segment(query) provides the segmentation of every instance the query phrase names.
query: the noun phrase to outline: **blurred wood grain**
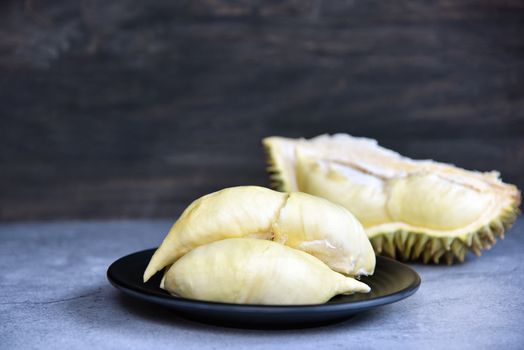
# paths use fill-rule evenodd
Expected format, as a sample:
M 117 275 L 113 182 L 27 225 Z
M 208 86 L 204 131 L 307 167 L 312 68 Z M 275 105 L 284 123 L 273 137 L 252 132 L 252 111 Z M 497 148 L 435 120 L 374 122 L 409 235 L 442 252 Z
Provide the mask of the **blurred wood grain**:
M 0 4 L 0 220 L 120 217 L 175 217 L 189 201 L 209 191 L 240 184 L 268 184 L 260 139 L 270 135 L 311 137 L 323 133 L 343 132 L 375 138 L 382 144 L 414 158 L 431 158 L 478 170 L 501 170 L 504 180 L 524 186 L 524 1 L 311 1 L 122 1 L 32 1 L 5 1 Z

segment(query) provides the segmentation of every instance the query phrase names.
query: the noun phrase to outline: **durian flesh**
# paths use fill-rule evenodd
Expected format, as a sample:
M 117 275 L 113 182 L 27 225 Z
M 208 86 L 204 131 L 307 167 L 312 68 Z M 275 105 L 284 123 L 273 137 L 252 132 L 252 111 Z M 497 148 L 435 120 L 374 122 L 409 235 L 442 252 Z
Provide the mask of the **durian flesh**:
M 375 140 L 342 134 L 322 135 L 309 140 L 278 137 L 265 138 L 263 142 L 268 155 L 272 186 L 282 191 L 301 191 L 325 198 L 343 206 L 352 212 L 363 225 L 377 253 L 406 260 L 417 260 L 452 263 L 456 259 L 463 262 L 466 251 L 470 250 L 480 256 L 480 249 L 489 249 L 495 242 L 497 237 L 503 238 L 505 232 L 514 221 L 519 212 L 520 193 L 516 187 L 502 182 L 497 172 L 484 172 L 469 171 L 450 165 L 427 160 L 413 160 L 379 146 Z
M 173 226 L 159 248 L 155 252 L 144 273 L 144 282 L 158 271 L 171 264 L 188 252 L 202 245 L 229 238 L 254 238 L 272 240 L 306 252 L 317 257 L 334 270 L 353 276 L 373 274 L 375 265 L 375 253 L 361 225 L 348 210 L 327 200 L 303 193 L 283 193 L 256 186 L 242 186 L 229 188 L 201 197 L 189 206 Z
M 370 288 L 366 284 L 331 270 L 326 264 L 311 255 L 275 242 L 257 239 L 241 238 L 233 238 L 219 241 L 200 246 L 189 252 L 174 263 L 165 274 L 162 287 L 172 294 L 187 298 L 217 302 L 276 305 L 311 304 L 324 303 L 337 294 L 350 294 L 356 292 L 369 292 Z

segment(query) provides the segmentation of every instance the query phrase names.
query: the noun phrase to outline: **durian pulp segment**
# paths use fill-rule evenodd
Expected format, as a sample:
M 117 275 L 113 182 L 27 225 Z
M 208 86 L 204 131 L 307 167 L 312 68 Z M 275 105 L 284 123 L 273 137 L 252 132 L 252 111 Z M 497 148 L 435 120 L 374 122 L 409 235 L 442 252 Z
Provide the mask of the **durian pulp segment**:
M 466 249 L 470 249 L 478 255 L 481 248 L 489 248 L 495 241 L 495 236 L 503 236 L 505 230 L 516 218 L 521 195 L 515 186 L 503 183 L 496 172 L 483 173 L 464 170 L 450 165 L 426 160 L 412 160 L 392 151 L 378 146 L 375 140 L 354 137 L 339 134 L 333 136 L 323 135 L 309 140 L 272 137 L 263 140 L 268 153 L 273 186 L 281 190 L 297 190 L 326 198 L 347 208 L 361 221 L 376 251 L 389 256 L 438 262 L 442 258 L 450 264 L 454 258 L 463 261 Z
M 205 196 L 195 201 L 183 212 L 151 259 L 144 273 L 144 281 L 148 280 L 151 276 L 198 246 L 229 238 L 252 238 L 272 240 L 306 252 L 319 258 L 335 270 L 352 276 L 373 274 L 375 266 L 375 254 L 361 224 L 348 210 L 325 199 L 302 193 L 283 193 L 256 186 L 240 186 L 222 190 Z
M 165 274 L 162 287 L 171 293 L 182 297 L 208 301 L 250 304 L 281 305 L 312 304 L 324 303 L 337 294 L 350 294 L 356 292 L 369 292 L 370 288 L 363 283 L 334 271 L 318 259 L 304 252 L 270 241 L 246 238 L 233 238 L 203 245 L 186 254 L 173 264 Z
M 307 157 L 297 151 L 296 158 L 296 179 L 297 187 L 304 192 L 323 197 L 335 203 L 342 205 L 355 215 L 365 228 L 374 225 L 390 222 L 386 209 L 386 204 L 387 198 L 384 181 L 380 178 L 361 172 L 358 170 L 335 163 L 331 163 L 323 160 L 317 160 L 311 157 Z
M 308 253 L 318 258 L 334 270 L 350 275 L 369 275 L 373 274 L 376 261 L 373 249 L 359 221 L 343 207 L 321 198 L 298 192 L 291 192 L 285 205 L 281 210 L 278 219 L 272 226 L 275 241 Z
M 247 186 L 231 188 L 206 195 L 196 200 L 189 205 L 175 223 L 161 245 L 155 252 L 144 273 L 144 281 L 146 281 L 158 271 L 170 264 L 174 263 L 177 259 L 198 246 L 226 238 L 244 237 L 271 238 L 270 224 L 278 214 L 281 208 L 286 202 L 287 194 L 280 193 L 256 186 Z M 246 205 L 238 205 L 238 203 L 246 203 Z

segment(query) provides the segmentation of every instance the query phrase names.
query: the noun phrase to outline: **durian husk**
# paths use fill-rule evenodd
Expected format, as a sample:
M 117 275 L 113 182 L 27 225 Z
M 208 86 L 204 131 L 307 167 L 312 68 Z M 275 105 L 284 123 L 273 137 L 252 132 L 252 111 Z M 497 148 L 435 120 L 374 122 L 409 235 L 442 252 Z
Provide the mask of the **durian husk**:
M 369 238 L 376 253 L 399 260 L 438 264 L 442 263 L 451 264 L 457 261 L 463 262 L 468 251 L 480 256 L 482 250 L 489 249 L 496 243 L 497 239 L 503 239 L 505 234 L 515 221 L 520 212 L 519 208 L 521 197 L 519 190 L 513 185 L 504 183 L 500 180 L 498 171 L 480 172 L 464 170 L 449 164 L 440 163 L 429 160 L 414 160 L 401 156 L 397 153 L 379 146 L 375 140 L 342 134 L 330 135 L 322 135 L 309 140 L 278 137 L 269 137 L 263 140 L 268 162 L 267 170 L 270 176 L 270 186 L 281 191 L 308 191 L 301 188 L 297 176 L 296 161 L 299 152 L 305 151 L 309 156 L 318 161 L 338 162 L 342 164 L 358 164 L 358 170 L 364 168 L 364 173 L 384 162 L 396 169 L 402 169 L 402 177 L 408 177 L 421 172 L 437 174 L 453 182 L 455 177 L 461 181 L 470 181 L 476 186 L 480 186 L 485 191 L 494 193 L 494 200 L 499 204 L 486 215 L 462 228 L 451 230 L 436 230 L 400 222 L 389 222 L 368 226 L 364 225 Z M 370 159 L 370 167 L 366 167 L 366 159 Z

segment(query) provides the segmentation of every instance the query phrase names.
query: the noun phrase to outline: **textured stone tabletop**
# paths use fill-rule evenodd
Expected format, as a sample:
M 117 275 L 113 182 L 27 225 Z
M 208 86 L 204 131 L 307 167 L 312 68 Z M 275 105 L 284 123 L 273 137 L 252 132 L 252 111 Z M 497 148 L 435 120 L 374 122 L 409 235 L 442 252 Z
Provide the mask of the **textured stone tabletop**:
M 511 230 L 504 241 L 500 241 L 480 258 L 469 256 L 465 263 L 451 267 L 412 265 L 421 275 L 422 285 L 416 294 L 406 300 L 361 314 L 345 322 L 325 327 L 297 330 L 275 331 L 244 330 L 216 327 L 185 320 L 162 308 L 124 297 L 107 282 L 105 273 L 110 263 L 121 256 L 158 245 L 170 225 L 169 221 L 112 221 L 5 224 L 0 225 L 0 348 L 5 349 L 73 349 L 84 348 L 145 349 L 149 348 L 168 349 L 313 349 L 338 348 L 423 349 L 482 349 L 489 348 L 524 349 L 524 220 L 520 220 Z

